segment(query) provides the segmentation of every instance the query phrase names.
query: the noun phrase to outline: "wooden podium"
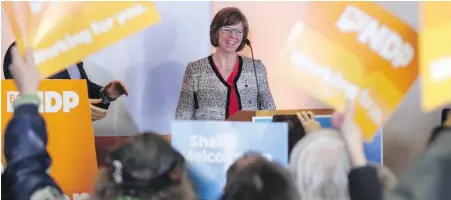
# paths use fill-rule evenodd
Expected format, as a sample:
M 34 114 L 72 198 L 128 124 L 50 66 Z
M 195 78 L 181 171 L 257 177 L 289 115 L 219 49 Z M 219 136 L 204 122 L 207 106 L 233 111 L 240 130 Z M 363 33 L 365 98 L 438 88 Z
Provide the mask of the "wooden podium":
M 297 110 L 283 110 L 261 111 L 240 111 L 225 120 L 230 121 L 253 122 L 253 117 L 270 117 L 278 115 L 282 115 L 282 117 L 274 121 L 279 122 L 287 122 L 289 127 L 288 132 L 288 154 L 290 155 L 292 150 L 299 140 L 305 136 L 305 132 L 303 127 L 299 120 L 295 117 L 290 116 L 302 111 L 309 111 L 313 112 L 315 116 L 331 116 L 335 110 L 332 109 L 301 109 Z M 283 117 L 283 115 L 287 115 L 287 117 Z
M 261 117 L 265 116 L 284 115 L 294 115 L 299 112 L 304 111 L 311 111 L 316 115 L 332 115 L 334 111 L 333 109 L 300 109 L 296 110 L 282 110 L 262 111 L 240 111 L 226 119 L 226 121 L 252 121 L 252 118 L 261 116 Z

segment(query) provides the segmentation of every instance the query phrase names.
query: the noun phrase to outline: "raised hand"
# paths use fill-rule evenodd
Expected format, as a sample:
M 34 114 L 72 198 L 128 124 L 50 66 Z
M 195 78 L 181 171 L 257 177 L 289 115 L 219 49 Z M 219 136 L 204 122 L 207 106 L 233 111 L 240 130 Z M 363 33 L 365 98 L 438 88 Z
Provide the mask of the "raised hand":
M 27 49 L 24 58 L 20 53 L 15 45 L 12 49 L 12 63 L 9 67 L 12 75 L 13 75 L 16 86 L 21 94 L 22 95 L 32 94 L 36 94 L 41 80 L 41 78 L 33 58 L 33 53 L 32 49 Z

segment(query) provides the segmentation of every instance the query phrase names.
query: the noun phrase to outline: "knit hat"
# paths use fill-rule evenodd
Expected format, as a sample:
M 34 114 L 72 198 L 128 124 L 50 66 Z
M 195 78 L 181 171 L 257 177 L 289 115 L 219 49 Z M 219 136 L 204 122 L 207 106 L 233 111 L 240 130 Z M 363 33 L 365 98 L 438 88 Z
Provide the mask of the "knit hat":
M 128 196 L 137 196 L 140 192 L 151 193 L 156 193 L 180 180 L 171 176 L 172 172 L 184 165 L 185 161 L 184 157 L 177 151 L 165 140 L 160 135 L 153 133 L 145 133 L 134 137 L 131 141 L 130 141 L 120 146 L 111 152 L 107 158 L 107 162 L 110 167 L 111 177 L 118 186 L 122 194 Z

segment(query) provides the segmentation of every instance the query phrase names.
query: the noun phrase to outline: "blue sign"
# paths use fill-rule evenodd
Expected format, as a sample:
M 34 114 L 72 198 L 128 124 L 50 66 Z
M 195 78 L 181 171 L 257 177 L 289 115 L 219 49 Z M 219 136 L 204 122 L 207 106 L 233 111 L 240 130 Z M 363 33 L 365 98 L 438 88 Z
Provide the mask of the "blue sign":
M 373 140 L 373 141 L 364 143 L 364 150 L 368 161 L 380 164 L 384 163 L 383 162 L 383 133 L 382 128 L 375 136 Z M 316 118 L 316 120 L 325 128 L 332 128 L 331 119 L 332 115 L 318 115 L 314 117 Z M 255 117 L 253 118 L 253 122 L 266 122 L 264 123 L 272 122 L 272 116 L 267 116 L 269 117 L 264 116 L 266 117 Z
M 199 199 L 215 200 L 219 198 L 224 187 L 227 169 L 238 157 L 249 151 L 259 152 L 269 159 L 280 163 L 284 165 L 288 164 L 288 128 L 286 123 L 263 123 L 241 122 L 211 121 L 174 121 L 172 124 L 171 145 L 183 154 L 188 162 L 189 175 L 195 187 Z

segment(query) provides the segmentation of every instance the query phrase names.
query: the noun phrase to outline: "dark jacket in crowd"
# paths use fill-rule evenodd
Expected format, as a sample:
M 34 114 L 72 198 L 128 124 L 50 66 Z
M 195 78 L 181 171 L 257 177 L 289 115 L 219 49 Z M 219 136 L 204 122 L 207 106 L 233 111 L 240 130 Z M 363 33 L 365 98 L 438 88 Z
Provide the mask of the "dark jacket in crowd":
M 387 200 L 447 200 L 451 199 L 451 128 L 447 128 L 442 126 L 435 129 L 436 135 L 436 139 L 430 143 L 427 151 L 420 159 L 416 161 L 408 171 L 400 178 L 399 182 Z
M 349 192 L 351 200 L 381 200 L 383 192 L 376 167 L 371 166 L 367 165 L 366 166 L 355 168 L 351 170 L 348 176 L 349 180 Z
M 4 153 L 7 164 L 7 166 L 1 177 L 1 193 L 2 200 L 30 200 L 32 196 L 40 198 L 37 199 L 61 199 L 62 193 L 58 185 L 46 171 L 51 166 L 51 158 L 46 150 L 47 142 L 47 134 L 45 121 L 38 112 L 38 105 L 32 104 L 23 104 L 16 107 L 14 112 L 14 116 L 8 124 L 6 128 L 4 139 Z

